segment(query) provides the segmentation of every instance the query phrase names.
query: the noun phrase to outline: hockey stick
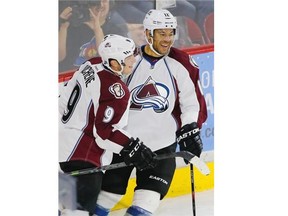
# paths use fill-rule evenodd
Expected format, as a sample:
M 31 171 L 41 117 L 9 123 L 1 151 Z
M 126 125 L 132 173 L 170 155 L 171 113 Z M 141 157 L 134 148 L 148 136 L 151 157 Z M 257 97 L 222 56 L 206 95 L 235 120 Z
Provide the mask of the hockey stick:
M 158 155 L 156 157 L 157 160 L 161 160 L 170 158 L 179 157 L 180 157 L 186 160 L 190 163 L 194 165 L 203 175 L 207 175 L 211 172 L 210 171 L 206 164 L 198 157 L 191 153 L 187 151 L 179 151 L 181 152 L 176 152 Z M 127 165 L 126 165 L 124 161 L 119 163 L 112 164 L 108 165 L 105 165 L 100 167 L 84 169 L 80 170 L 73 171 L 69 173 L 66 173 L 66 174 L 74 176 L 82 175 L 86 174 L 90 174 L 107 170 L 109 170 L 126 167 L 126 166 L 130 166 L 133 164 Z
M 190 164 L 190 170 L 191 184 L 192 200 L 192 206 L 193 216 L 196 216 L 196 210 L 195 197 L 195 193 L 194 178 L 194 173 L 193 164 Z

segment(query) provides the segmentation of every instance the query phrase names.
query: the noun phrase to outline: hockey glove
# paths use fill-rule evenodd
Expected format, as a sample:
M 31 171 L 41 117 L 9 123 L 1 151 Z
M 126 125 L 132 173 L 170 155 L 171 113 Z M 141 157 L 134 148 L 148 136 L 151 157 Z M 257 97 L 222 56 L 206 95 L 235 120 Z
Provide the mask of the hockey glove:
M 200 135 L 200 130 L 198 127 L 196 122 L 192 122 L 194 123 L 184 125 L 184 126 L 177 131 L 176 132 L 176 138 L 178 143 L 180 147 L 180 151 L 188 151 L 199 157 L 202 151 L 203 147 L 202 141 Z M 187 163 L 189 162 L 185 161 L 187 165 Z
M 133 164 L 137 169 L 141 171 L 146 169 L 153 168 L 157 165 L 157 161 L 155 158 L 156 154 L 155 153 L 151 151 L 151 149 L 144 145 L 138 138 L 135 140 L 131 137 L 131 142 L 121 150 L 120 155 L 124 158 L 124 162 L 128 165 Z

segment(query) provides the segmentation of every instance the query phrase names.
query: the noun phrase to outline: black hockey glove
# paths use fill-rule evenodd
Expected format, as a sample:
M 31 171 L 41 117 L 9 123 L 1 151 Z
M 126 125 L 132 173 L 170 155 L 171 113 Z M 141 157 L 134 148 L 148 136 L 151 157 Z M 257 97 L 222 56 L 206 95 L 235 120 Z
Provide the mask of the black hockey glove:
M 184 125 L 184 126 L 177 131 L 176 132 L 176 138 L 178 143 L 180 147 L 180 151 L 188 151 L 199 157 L 202 151 L 203 147 L 202 141 L 200 135 L 200 130 L 198 127 L 196 122 L 192 122 L 194 123 Z M 189 162 L 185 161 L 187 165 L 187 163 Z
M 155 153 L 151 151 L 151 149 L 144 145 L 138 138 L 135 141 L 132 137 L 131 140 L 130 144 L 126 146 L 121 150 L 120 155 L 124 158 L 124 162 L 128 165 L 133 164 L 137 169 L 141 171 L 146 169 L 153 168 L 157 165 L 157 161 L 155 158 L 156 154 Z

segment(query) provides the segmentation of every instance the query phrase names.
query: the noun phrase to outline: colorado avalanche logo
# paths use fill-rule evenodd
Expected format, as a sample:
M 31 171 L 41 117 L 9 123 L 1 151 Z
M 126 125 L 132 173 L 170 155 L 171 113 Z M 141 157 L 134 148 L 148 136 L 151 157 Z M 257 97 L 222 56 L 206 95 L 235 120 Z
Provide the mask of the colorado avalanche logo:
M 132 98 L 132 102 L 130 108 L 130 109 L 139 110 L 151 108 L 156 112 L 159 113 L 163 112 L 167 110 L 169 106 L 169 103 L 167 99 L 169 95 L 169 90 L 165 85 L 158 83 L 155 82 L 152 78 L 153 77 L 149 77 L 146 82 L 142 85 L 135 87 L 131 92 Z
M 125 92 L 121 84 L 120 83 L 116 83 L 112 85 L 109 88 L 109 92 L 114 95 L 116 99 L 121 99 L 125 94 Z

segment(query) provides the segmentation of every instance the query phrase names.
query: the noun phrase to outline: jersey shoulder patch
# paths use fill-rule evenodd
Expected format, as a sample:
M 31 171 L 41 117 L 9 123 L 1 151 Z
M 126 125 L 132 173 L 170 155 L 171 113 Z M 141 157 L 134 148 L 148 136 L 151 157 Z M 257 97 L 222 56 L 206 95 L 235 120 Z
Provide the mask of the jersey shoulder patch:
M 115 83 L 109 87 L 109 92 L 114 95 L 116 99 L 120 99 L 124 97 L 125 93 L 125 91 L 122 86 L 121 83 Z

